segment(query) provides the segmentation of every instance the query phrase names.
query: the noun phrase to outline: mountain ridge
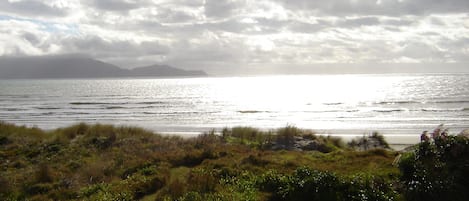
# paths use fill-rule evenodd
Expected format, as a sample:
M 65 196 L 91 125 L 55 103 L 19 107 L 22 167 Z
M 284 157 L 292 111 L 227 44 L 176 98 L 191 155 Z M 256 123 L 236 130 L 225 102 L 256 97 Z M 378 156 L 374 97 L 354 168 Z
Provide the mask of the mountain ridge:
M 35 57 L 0 57 L 0 79 L 22 79 L 45 78 L 65 78 L 97 78 L 142 77 L 190 77 L 209 76 L 204 71 L 192 70 L 186 70 L 166 65 L 160 65 L 156 64 L 148 66 L 139 67 L 132 69 L 124 69 L 115 65 L 91 58 L 83 57 L 73 57 L 69 56 L 65 57 L 51 56 L 52 57 L 42 56 L 37 56 Z

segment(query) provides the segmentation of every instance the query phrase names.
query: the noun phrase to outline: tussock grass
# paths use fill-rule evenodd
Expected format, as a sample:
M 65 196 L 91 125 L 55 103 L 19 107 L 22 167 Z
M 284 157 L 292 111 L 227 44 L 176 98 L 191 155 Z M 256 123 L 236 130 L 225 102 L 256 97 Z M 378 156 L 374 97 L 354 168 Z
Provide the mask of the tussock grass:
M 364 152 L 348 150 L 340 139 L 317 135 L 312 131 L 300 129 L 293 126 L 267 131 L 249 127 L 225 128 L 220 136 L 211 131 L 193 138 L 185 139 L 175 136 L 164 136 L 140 128 L 97 124 L 95 125 L 79 124 L 46 132 L 37 128 L 31 128 L 0 122 L 0 197 L 12 200 L 136 200 L 141 199 L 172 200 L 269 200 L 277 192 L 267 191 L 260 186 L 261 175 L 274 170 L 281 176 L 291 175 L 302 166 L 317 171 L 333 172 L 341 177 L 351 176 L 361 173 L 378 177 L 386 181 L 394 181 L 400 170 L 391 165 L 396 153 L 386 150 L 373 150 Z M 301 151 L 281 150 L 271 150 L 274 144 L 292 144 L 298 139 L 314 141 L 322 145 L 324 150 Z

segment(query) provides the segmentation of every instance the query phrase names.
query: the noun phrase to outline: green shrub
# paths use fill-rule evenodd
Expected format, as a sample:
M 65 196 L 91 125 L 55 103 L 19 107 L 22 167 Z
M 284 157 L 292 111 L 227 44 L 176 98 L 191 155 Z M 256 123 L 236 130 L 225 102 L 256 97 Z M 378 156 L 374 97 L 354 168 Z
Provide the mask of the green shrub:
M 194 191 L 192 191 L 187 193 L 178 200 L 185 201 L 210 201 L 208 200 L 204 198 L 203 199 L 203 195 L 201 195 L 201 193 Z
M 109 189 L 108 185 L 103 183 L 98 183 L 100 184 L 96 184 L 88 186 L 85 187 L 80 190 L 80 195 L 83 197 L 89 197 L 95 194 L 96 194 L 101 191 L 108 191 Z
M 154 164 L 150 163 L 146 162 L 148 163 L 145 163 L 126 169 L 121 176 L 122 179 L 125 179 L 133 175 L 134 174 L 139 172 L 147 176 L 151 175 L 156 174 L 156 167 Z
M 275 196 L 279 197 L 276 192 L 280 189 L 287 186 L 291 178 L 287 176 L 277 172 L 273 170 L 268 170 L 270 171 L 265 172 L 259 179 L 258 181 L 260 189 L 261 190 L 268 192 L 273 192 L 274 194 L 274 198 Z
M 452 201 L 467 200 L 469 197 L 469 182 L 467 179 L 469 176 L 469 139 L 457 136 L 449 136 L 445 138 L 438 138 L 433 142 L 424 142 L 420 143 L 414 153 L 409 153 L 402 156 L 399 165 L 401 172 L 401 180 L 404 186 L 404 191 L 406 199 L 410 201 L 431 200 Z
M 290 176 L 280 175 L 274 172 L 270 172 L 262 176 L 259 183 L 262 190 L 273 193 L 270 200 L 290 200 L 301 201 L 305 200 L 312 201 L 318 200 L 319 201 L 352 200 L 360 201 L 365 200 L 385 201 L 394 200 L 396 193 L 390 188 L 390 184 L 383 179 L 368 178 L 361 176 L 356 176 L 350 179 L 344 178 L 341 177 L 329 172 L 319 171 L 303 167 L 304 168 L 299 168 Z
M 127 191 L 112 192 L 106 191 L 100 191 L 100 192 L 88 198 L 87 200 L 94 201 L 133 201 L 135 200 L 132 195 L 132 194 Z

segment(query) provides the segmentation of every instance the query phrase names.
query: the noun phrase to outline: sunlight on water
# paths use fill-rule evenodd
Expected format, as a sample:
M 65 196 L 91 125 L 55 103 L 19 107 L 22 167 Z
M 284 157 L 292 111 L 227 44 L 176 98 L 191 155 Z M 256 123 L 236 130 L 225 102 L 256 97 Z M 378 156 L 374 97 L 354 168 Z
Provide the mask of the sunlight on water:
M 428 130 L 443 122 L 455 130 L 469 126 L 469 75 L 441 75 L 321 75 L 209 78 L 174 79 L 56 80 L 0 80 L 0 120 L 21 124 L 34 125 L 44 128 L 55 128 L 79 122 L 124 124 L 141 126 L 159 131 L 182 132 L 199 132 L 214 128 L 238 126 L 253 126 L 267 129 L 280 127 L 290 124 L 305 128 L 331 130 L 345 133 L 353 131 L 357 133 L 374 130 L 400 134 L 419 134 L 423 129 Z

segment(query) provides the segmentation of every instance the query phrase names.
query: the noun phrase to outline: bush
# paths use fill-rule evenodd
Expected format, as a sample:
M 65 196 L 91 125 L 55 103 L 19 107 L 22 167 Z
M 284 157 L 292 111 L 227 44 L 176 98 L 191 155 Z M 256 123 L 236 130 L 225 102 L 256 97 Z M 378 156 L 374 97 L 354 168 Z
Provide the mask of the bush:
M 262 190 L 273 193 L 270 200 L 278 200 L 313 201 L 317 200 L 319 201 L 352 200 L 360 201 L 365 200 L 385 201 L 394 200 L 396 194 L 392 189 L 390 184 L 383 179 L 375 178 L 369 178 L 362 176 L 356 176 L 350 179 L 341 177 L 329 172 L 326 172 L 314 170 L 304 167 L 297 169 L 291 176 L 278 174 L 274 172 L 269 172 L 263 175 L 259 183 Z
M 402 156 L 399 165 L 401 173 L 401 180 L 404 186 L 404 191 L 406 199 L 410 201 L 430 200 L 453 201 L 457 201 L 468 200 L 469 196 L 469 182 L 467 179 L 469 176 L 469 139 L 457 136 L 449 136 L 444 138 L 438 138 L 433 142 L 424 142 L 420 143 L 414 153 L 408 153 Z
M 143 163 L 143 164 L 133 167 L 129 168 L 126 170 L 124 172 L 121 176 L 122 179 L 125 179 L 131 176 L 136 173 L 140 172 L 142 174 L 147 176 L 156 174 L 156 166 L 151 163 Z
M 94 194 L 96 194 L 101 191 L 105 191 L 108 190 L 108 185 L 103 183 L 98 183 L 100 184 L 96 184 L 85 187 L 80 191 L 81 196 L 85 197 L 89 197 L 93 195 Z

